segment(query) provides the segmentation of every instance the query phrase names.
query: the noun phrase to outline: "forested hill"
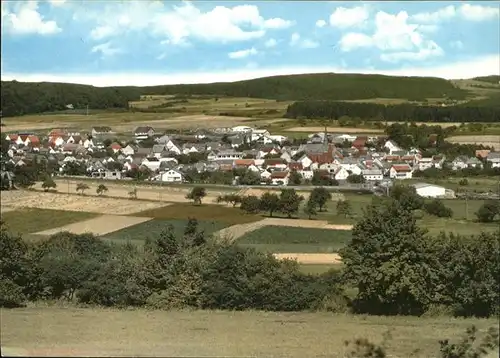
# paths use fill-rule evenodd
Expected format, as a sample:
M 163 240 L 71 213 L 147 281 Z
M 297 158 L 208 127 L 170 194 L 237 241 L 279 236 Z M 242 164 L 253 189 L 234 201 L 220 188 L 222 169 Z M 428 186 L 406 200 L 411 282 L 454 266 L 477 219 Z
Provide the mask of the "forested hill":
M 473 80 L 495 84 L 500 84 L 500 76 L 496 75 L 490 75 L 492 76 L 475 77 Z
M 311 74 L 268 77 L 250 80 L 226 83 L 170 85 L 147 87 L 107 87 L 103 88 L 84 85 L 56 83 L 1 82 L 1 103 L 4 116 L 13 116 L 65 110 L 70 103 L 75 108 L 84 108 L 88 105 L 92 109 L 117 108 L 127 108 L 128 102 L 139 99 L 140 95 L 204 95 L 264 98 L 280 100 L 347 100 L 381 98 L 392 98 L 416 100 L 428 98 L 444 98 L 461 99 L 468 95 L 466 91 L 457 88 L 449 81 L 438 78 L 410 77 L 397 77 L 377 75 L 343 74 L 325 73 L 321 74 Z

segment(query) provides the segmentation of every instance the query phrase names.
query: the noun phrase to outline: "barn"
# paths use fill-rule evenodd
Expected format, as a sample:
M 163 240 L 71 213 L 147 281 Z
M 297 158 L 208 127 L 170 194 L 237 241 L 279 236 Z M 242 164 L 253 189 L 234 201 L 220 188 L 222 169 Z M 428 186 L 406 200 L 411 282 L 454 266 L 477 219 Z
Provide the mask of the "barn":
M 442 198 L 446 196 L 446 188 L 437 185 L 425 183 L 417 183 L 412 185 L 416 190 L 417 194 L 422 197 L 429 198 Z

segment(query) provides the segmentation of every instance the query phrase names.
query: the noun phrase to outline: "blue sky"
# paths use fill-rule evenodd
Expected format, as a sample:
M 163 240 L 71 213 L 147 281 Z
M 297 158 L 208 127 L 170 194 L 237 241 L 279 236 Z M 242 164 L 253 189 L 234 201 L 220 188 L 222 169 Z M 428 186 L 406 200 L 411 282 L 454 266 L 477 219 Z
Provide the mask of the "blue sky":
M 500 73 L 500 2 L 364 2 L 236 1 L 232 2 L 200 1 L 72 1 L 68 0 L 36 1 L 16 1 L 2 1 L 2 80 L 16 79 L 20 81 L 53 81 L 86 83 L 96 85 L 144 85 L 228 81 L 282 74 L 321 72 L 349 72 L 463 78 Z

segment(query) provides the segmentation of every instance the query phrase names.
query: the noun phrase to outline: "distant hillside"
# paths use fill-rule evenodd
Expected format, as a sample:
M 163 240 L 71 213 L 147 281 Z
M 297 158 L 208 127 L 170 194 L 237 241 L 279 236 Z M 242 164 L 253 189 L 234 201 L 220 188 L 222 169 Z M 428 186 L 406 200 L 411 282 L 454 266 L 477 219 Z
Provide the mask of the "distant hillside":
M 138 100 L 141 95 L 203 95 L 263 98 L 281 100 L 346 100 L 388 98 L 419 100 L 430 98 L 444 98 L 463 99 L 468 95 L 467 91 L 457 88 L 447 80 L 436 78 L 410 77 L 397 77 L 377 75 L 345 74 L 326 73 L 267 77 L 250 80 L 227 83 L 172 85 L 145 87 L 113 87 L 101 88 L 83 85 L 55 83 L 26 83 L 14 81 L 1 83 L 2 98 L 1 102 L 4 117 L 57 111 L 66 109 L 66 105 L 71 104 L 76 108 L 83 108 L 88 106 L 93 109 L 116 108 L 127 108 L 128 102 Z
M 471 79 L 478 81 L 491 83 L 495 84 L 499 84 L 500 82 L 500 76 L 496 75 L 492 75 L 490 76 L 476 77 Z
M 277 76 L 227 83 L 156 86 L 157 87 L 144 87 L 145 94 L 162 94 L 166 95 L 177 94 L 188 94 L 202 95 L 206 94 L 236 97 L 251 97 L 284 100 L 304 100 L 308 99 L 325 100 L 348 100 L 382 98 L 418 99 L 451 97 L 457 99 L 464 99 L 469 92 L 457 88 L 446 80 L 438 78 L 410 77 L 399 77 L 376 75 L 346 74 L 322 73 L 324 74 L 312 74 Z
M 7 82 L 1 81 L 1 106 L 3 117 L 52 112 L 67 110 L 67 105 L 71 105 L 76 109 L 85 109 L 87 105 L 92 109 L 127 108 L 129 101 L 140 99 L 141 90 L 135 87 L 112 87 L 102 88 L 85 85 L 60 83 L 52 83 L 46 82 L 34 83 L 11 81 Z

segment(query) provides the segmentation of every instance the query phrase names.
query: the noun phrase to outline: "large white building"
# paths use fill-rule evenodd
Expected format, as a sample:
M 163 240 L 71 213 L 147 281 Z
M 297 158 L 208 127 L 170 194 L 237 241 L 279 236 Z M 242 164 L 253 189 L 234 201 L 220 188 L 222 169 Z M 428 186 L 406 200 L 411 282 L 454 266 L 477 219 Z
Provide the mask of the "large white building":
M 437 185 L 425 183 L 417 183 L 412 185 L 416 190 L 417 194 L 422 197 L 429 198 L 436 198 L 445 197 L 446 195 L 446 188 Z

